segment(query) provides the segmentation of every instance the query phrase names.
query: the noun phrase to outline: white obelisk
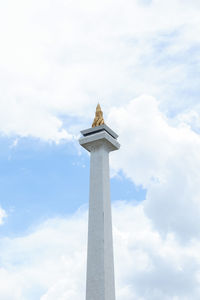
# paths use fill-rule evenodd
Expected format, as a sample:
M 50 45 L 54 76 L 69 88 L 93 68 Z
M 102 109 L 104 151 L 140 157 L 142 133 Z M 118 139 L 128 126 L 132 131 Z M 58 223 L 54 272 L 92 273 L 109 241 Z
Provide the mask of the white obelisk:
M 119 149 L 120 145 L 117 141 L 117 135 L 109 127 L 104 124 L 102 112 L 99 105 L 97 107 L 96 116 L 93 124 L 93 128 L 81 131 L 83 136 L 79 141 L 81 146 L 90 152 L 90 189 L 89 212 L 88 239 L 87 268 L 86 296 L 86 300 L 115 300 L 114 266 L 113 255 L 112 223 L 111 216 L 110 191 L 109 160 L 109 152 Z

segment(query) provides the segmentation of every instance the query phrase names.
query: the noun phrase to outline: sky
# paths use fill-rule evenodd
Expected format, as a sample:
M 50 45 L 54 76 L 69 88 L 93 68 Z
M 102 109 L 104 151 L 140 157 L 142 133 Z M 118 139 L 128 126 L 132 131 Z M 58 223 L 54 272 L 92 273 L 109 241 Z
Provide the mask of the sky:
M 30 0 L 0 1 L 0 184 L 1 188 L 0 209 L 0 300 L 84 300 L 85 290 L 88 202 L 89 190 L 89 155 L 79 144 L 80 131 L 91 127 L 96 106 L 100 101 L 106 124 L 119 134 L 120 150 L 110 154 L 111 195 L 112 207 L 116 288 L 116 300 L 200 300 L 200 102 L 200 0 L 83 0 Z

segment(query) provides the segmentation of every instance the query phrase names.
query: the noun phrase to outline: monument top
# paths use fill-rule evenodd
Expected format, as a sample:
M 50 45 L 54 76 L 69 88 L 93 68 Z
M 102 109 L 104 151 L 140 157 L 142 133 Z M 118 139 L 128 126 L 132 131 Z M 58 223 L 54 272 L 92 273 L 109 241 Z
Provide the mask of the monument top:
M 118 137 L 118 135 L 109 127 L 105 124 L 103 117 L 103 113 L 101 109 L 99 102 L 96 108 L 96 111 L 94 120 L 92 126 L 92 128 L 89 128 L 81 131 L 81 133 L 84 137 L 105 131 L 115 139 L 119 138 Z
M 105 131 L 115 139 L 119 138 L 118 137 L 118 135 L 109 127 L 105 124 L 102 124 L 102 125 L 91 128 L 86 129 L 81 131 L 81 134 L 86 137 L 87 136 L 97 133 L 104 131 Z
M 93 128 L 101 125 L 105 124 L 103 117 L 103 113 L 101 109 L 99 102 L 96 108 L 96 111 L 94 120 L 92 126 Z
M 112 151 L 117 150 L 121 147 L 117 140 L 118 136 L 113 130 L 104 123 L 103 116 L 100 105 L 98 103 L 96 110 L 96 116 L 93 123 L 94 127 L 86 129 L 81 131 L 81 134 L 84 136 L 79 139 L 79 143 L 87 150 L 91 153 L 91 147 L 98 144 L 103 142 L 104 144 L 108 146 L 109 151 Z M 96 124 L 100 123 L 100 125 Z

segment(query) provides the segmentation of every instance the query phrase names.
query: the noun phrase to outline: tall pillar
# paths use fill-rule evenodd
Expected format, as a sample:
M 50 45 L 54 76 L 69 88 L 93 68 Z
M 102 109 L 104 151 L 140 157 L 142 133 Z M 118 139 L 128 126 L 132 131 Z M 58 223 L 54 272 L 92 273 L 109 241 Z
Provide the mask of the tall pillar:
M 86 296 L 86 300 L 115 300 L 114 266 L 113 257 L 112 223 L 111 216 L 110 191 L 109 160 L 109 152 L 119 149 L 120 145 L 117 141 L 117 135 L 107 126 L 104 124 L 96 127 L 81 131 L 83 136 L 79 141 L 81 146 L 90 152 L 90 189 L 89 212 L 88 239 L 87 268 Z

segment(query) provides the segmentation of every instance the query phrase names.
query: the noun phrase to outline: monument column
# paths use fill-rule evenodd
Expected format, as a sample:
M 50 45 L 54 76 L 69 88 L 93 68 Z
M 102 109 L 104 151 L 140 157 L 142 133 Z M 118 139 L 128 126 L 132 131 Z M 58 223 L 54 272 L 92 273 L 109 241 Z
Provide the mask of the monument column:
M 114 268 L 113 255 L 112 224 L 111 215 L 110 192 L 109 159 L 109 152 L 119 149 L 120 145 L 117 141 L 117 135 L 108 126 L 104 124 L 102 113 L 99 104 L 97 107 L 96 116 L 93 124 L 93 128 L 81 131 L 83 136 L 79 141 L 81 146 L 90 152 L 90 189 L 89 212 L 88 239 L 87 268 L 86 296 L 86 300 L 115 300 Z

